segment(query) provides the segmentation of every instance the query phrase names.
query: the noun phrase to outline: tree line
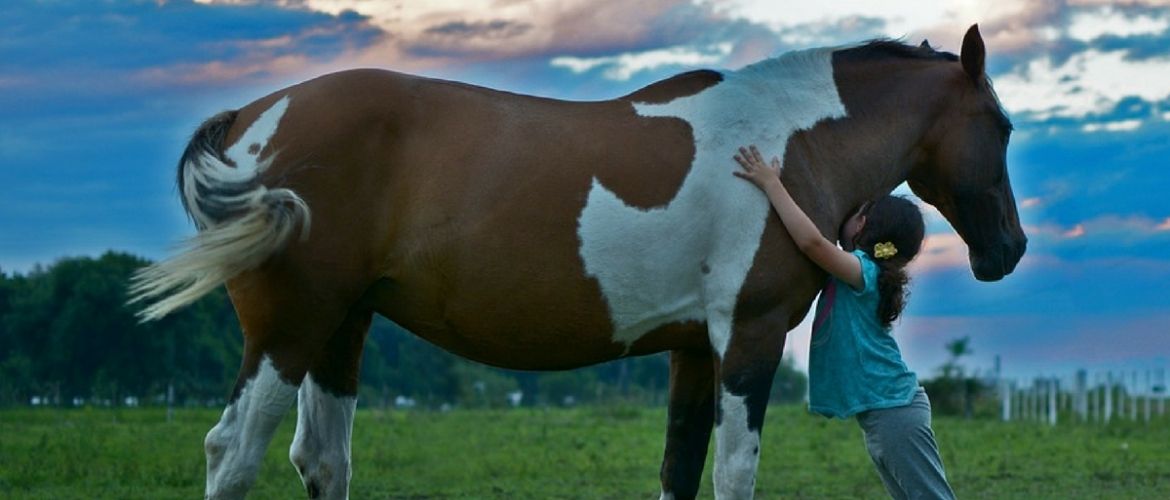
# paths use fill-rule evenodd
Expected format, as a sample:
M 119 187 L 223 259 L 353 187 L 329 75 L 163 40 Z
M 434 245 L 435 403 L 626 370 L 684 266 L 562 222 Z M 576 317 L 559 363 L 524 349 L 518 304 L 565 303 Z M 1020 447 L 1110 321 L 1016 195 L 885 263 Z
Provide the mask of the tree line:
M 168 396 L 175 405 L 222 405 L 237 375 L 242 353 L 242 339 L 235 313 L 222 287 L 197 302 L 158 321 L 141 325 L 134 315 L 136 307 L 126 305 L 129 276 L 151 261 L 126 253 L 110 251 L 98 257 L 66 258 L 23 274 L 0 273 L 0 405 L 49 404 L 63 406 L 141 404 L 167 404 Z M 459 358 L 426 342 L 379 316 L 372 325 L 362 358 L 359 406 L 492 407 L 511 405 L 557 405 L 617 401 L 665 405 L 669 368 L 667 354 L 629 358 L 566 372 L 528 372 L 498 369 Z M 776 372 L 771 402 L 803 402 L 807 378 L 787 359 Z

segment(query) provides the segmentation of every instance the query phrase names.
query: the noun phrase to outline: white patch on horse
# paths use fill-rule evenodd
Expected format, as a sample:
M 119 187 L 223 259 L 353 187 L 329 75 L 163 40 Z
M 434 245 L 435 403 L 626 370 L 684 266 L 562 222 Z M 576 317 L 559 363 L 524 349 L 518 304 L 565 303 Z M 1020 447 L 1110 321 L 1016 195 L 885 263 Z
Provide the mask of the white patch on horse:
M 350 460 L 350 448 L 353 419 L 356 406 L 356 396 L 336 396 L 324 390 L 312 379 L 311 375 L 307 375 L 300 388 L 298 399 L 298 421 L 289 456 L 291 461 L 301 475 L 302 481 L 308 490 L 312 483 L 321 498 L 337 499 L 348 498 L 348 485 L 351 477 Z
M 713 476 L 716 498 L 750 498 L 753 494 L 760 447 L 760 435 L 758 431 L 750 430 L 748 426 L 748 410 L 745 402 L 746 396 L 735 396 L 722 388 L 720 398 L 721 420 L 715 431 L 716 441 L 715 461 Z
M 290 97 L 286 95 L 280 99 L 258 117 L 247 129 L 236 142 L 224 151 L 224 155 L 235 164 L 239 175 L 243 178 L 250 178 L 266 169 L 276 156 L 276 152 L 272 152 L 261 161 L 260 156 L 268 148 L 268 143 L 275 134 L 290 102 Z
M 254 481 L 269 442 L 275 429 L 293 403 L 298 387 L 283 381 L 269 358 L 263 357 L 256 375 L 246 382 L 237 399 L 226 408 L 219 422 L 205 437 L 205 450 L 207 454 L 207 471 L 206 494 L 208 498 L 242 498 Z
M 641 116 L 679 117 L 692 125 L 696 155 L 677 196 L 664 207 L 642 210 L 627 204 L 595 178 L 579 220 L 580 252 L 587 274 L 596 278 L 607 301 L 615 330 L 614 341 L 629 345 L 654 328 L 677 321 L 692 320 L 708 321 L 711 344 L 722 358 L 729 342 L 735 302 L 758 248 L 770 207 L 764 195 L 749 183 L 732 175 L 736 165 L 732 158 L 740 145 L 758 144 L 765 155 L 783 157 L 789 136 L 826 119 L 846 116 L 833 79 L 831 56 L 834 49 L 817 49 L 787 54 L 724 74 L 724 80 L 700 93 L 662 104 L 634 104 Z

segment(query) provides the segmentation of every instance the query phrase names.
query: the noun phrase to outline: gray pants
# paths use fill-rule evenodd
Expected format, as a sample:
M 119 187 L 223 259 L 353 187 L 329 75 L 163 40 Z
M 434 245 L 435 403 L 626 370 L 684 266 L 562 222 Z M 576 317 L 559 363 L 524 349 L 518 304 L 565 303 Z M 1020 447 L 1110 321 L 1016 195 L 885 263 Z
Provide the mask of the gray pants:
M 857 419 L 863 431 L 867 449 L 889 494 L 896 499 L 954 499 L 954 494 L 947 481 L 939 452 L 931 427 L 931 407 L 924 389 L 920 386 L 913 400 L 908 406 L 869 411 L 858 414 Z

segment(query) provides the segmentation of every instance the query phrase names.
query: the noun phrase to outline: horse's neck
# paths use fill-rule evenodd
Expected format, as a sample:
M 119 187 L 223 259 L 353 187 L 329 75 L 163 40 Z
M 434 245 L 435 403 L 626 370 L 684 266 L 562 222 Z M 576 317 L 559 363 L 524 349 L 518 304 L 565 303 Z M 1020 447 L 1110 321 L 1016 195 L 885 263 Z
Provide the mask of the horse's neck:
M 834 62 L 833 54 L 849 47 L 811 49 L 792 52 L 751 65 L 727 75 L 728 94 L 754 97 L 742 101 L 752 105 L 732 112 L 721 131 L 743 141 L 761 141 L 771 150 L 764 153 L 783 155 L 785 162 L 784 176 L 797 200 L 826 234 L 833 235 L 848 212 L 863 202 L 888 193 L 906 179 L 915 149 L 932 115 L 927 109 L 907 109 L 905 105 L 922 106 L 924 102 L 916 97 L 897 93 L 921 91 L 904 86 L 900 81 L 912 77 L 911 66 L 895 61 L 860 64 Z M 743 122 L 756 123 L 750 129 L 769 133 L 752 135 L 735 131 Z M 800 139 L 792 140 L 783 131 L 800 135 Z M 715 108 L 729 110 L 729 105 Z
M 836 68 L 839 95 L 847 110 L 845 118 L 824 123 L 808 131 L 793 155 L 805 172 L 798 196 L 817 208 L 814 220 L 824 229 L 835 231 L 850 211 L 864 202 L 888 194 L 906 179 L 912 166 L 921 159 L 923 138 L 931 125 L 939 100 L 935 90 L 922 91 L 923 86 L 904 83 L 913 81 L 912 73 L 901 73 L 896 65 L 888 71 L 874 71 L 870 68 Z

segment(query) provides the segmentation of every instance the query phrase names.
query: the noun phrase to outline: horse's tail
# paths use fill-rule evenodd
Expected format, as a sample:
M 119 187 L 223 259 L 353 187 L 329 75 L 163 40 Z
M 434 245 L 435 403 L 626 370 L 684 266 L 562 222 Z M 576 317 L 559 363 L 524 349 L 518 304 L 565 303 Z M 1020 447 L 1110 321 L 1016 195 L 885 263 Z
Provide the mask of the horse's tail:
M 261 183 L 258 174 L 268 165 L 262 161 L 254 170 L 230 166 L 221 152 L 226 135 L 236 119 L 238 111 L 226 111 L 207 120 L 194 134 L 179 162 L 178 185 L 184 208 L 200 232 L 181 244 L 177 255 L 139 270 L 131 280 L 129 303 L 146 302 L 151 303 L 137 314 L 141 321 L 156 320 L 200 298 L 231 278 L 262 263 L 273 254 L 287 246 L 299 225 L 301 239 L 307 238 L 311 214 L 306 203 L 290 189 L 270 189 Z

